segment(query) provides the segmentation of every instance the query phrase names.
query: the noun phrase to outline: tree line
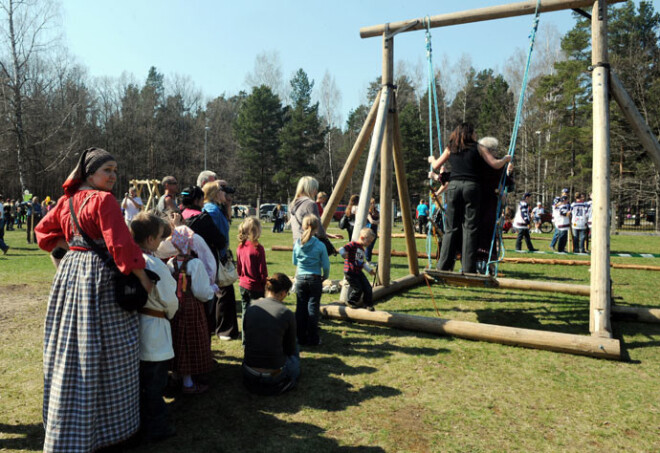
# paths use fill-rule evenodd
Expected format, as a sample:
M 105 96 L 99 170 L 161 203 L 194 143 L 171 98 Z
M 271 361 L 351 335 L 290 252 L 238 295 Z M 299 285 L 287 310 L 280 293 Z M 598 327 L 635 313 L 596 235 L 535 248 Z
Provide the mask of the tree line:
M 129 75 L 116 79 L 90 77 L 84 67 L 73 63 L 63 47 L 52 45 L 56 40 L 52 28 L 53 4 L 34 0 L 2 0 L 0 67 L 2 126 L 0 137 L 0 160 L 2 164 L 1 193 L 12 197 L 27 189 L 36 194 L 58 196 L 61 192 L 60 185 L 74 165 L 81 150 L 89 146 L 101 146 L 116 156 L 121 167 L 116 196 L 121 196 L 132 179 L 159 179 L 171 173 L 185 183 L 192 183 L 205 164 L 238 188 L 237 201 L 254 205 L 259 200 L 285 202 L 292 197 L 298 177 L 313 174 L 326 192 L 331 190 L 356 139 L 380 85 L 380 76 L 375 75 L 365 95 L 366 102 L 352 109 L 344 123 L 339 125 L 337 107 L 341 94 L 329 72 L 317 87 L 302 67 L 288 81 L 283 83 L 277 55 L 258 54 L 253 72 L 246 77 L 252 88 L 232 95 L 223 94 L 207 101 L 188 77 L 167 78 L 153 66 L 142 82 Z M 590 20 L 575 14 L 575 26 L 564 35 L 538 46 L 532 59 L 535 63 L 526 96 L 516 150 L 516 193 L 529 192 L 547 205 L 563 186 L 575 191 L 588 191 L 591 183 L 592 138 Z M 457 123 L 473 122 L 480 136 L 492 135 L 500 140 L 501 154 L 508 148 L 524 64 L 524 51 L 515 52 L 500 73 L 491 68 L 476 69 L 467 56 L 452 64 L 443 59 L 435 70 L 442 142 Z M 609 7 L 609 47 L 611 64 L 653 131 L 660 132 L 660 17 L 650 2 L 628 3 Z M 403 152 L 411 194 L 416 198 L 428 191 L 426 158 L 429 153 L 429 100 L 426 80 L 407 63 L 398 63 L 395 73 Z M 613 199 L 623 207 L 658 204 L 660 177 L 615 104 L 611 103 L 612 132 L 611 136 Z M 347 190 L 351 194 L 359 191 L 366 153 Z M 438 137 L 434 137 L 434 153 L 439 153 Z

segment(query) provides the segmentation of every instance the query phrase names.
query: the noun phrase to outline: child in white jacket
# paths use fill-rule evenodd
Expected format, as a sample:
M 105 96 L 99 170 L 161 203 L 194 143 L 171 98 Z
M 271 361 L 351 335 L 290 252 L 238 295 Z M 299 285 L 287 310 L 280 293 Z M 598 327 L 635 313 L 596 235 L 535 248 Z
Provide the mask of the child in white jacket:
M 147 269 L 158 275 L 159 279 L 150 293 L 147 302 L 143 308 L 139 309 L 141 407 L 143 434 L 145 441 L 157 441 L 174 435 L 175 431 L 168 421 L 167 407 L 163 399 L 164 392 L 167 384 L 169 364 L 174 355 L 170 322 L 177 311 L 179 304 L 176 292 L 176 283 L 167 266 L 154 255 L 165 234 L 169 235 L 169 226 L 159 217 L 142 211 L 134 216 L 130 225 L 134 240 L 142 249 Z

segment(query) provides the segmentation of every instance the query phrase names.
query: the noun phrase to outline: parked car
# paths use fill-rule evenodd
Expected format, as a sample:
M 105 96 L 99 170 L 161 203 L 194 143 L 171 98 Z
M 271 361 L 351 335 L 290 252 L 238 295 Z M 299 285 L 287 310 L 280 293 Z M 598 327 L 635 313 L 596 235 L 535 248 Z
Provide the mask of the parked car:
M 263 203 L 260 207 L 259 214 L 259 218 L 266 221 L 270 222 L 274 222 L 273 215 L 273 210 L 277 207 L 278 203 Z M 284 213 L 288 214 L 288 206 L 285 204 L 281 204 L 281 208 Z
M 333 219 L 337 221 L 339 221 L 343 216 L 345 212 L 347 206 L 345 205 L 339 205 L 333 215 Z
M 646 214 L 646 219 L 648 222 L 655 223 L 656 215 L 656 210 L 654 209 L 649 209 Z

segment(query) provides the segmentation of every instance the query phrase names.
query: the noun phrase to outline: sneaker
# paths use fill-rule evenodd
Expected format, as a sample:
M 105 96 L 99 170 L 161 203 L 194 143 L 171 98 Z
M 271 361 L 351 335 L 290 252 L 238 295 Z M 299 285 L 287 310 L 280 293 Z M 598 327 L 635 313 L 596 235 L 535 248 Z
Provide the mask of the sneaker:
M 209 386 L 205 384 L 199 383 L 194 383 L 193 385 L 189 387 L 183 386 L 182 389 L 182 393 L 190 395 L 195 394 L 201 394 L 206 392 L 209 390 Z
M 231 336 L 219 335 L 218 334 L 218 338 L 223 341 L 229 341 L 233 339 Z
M 8 246 L 3 250 L 3 254 L 6 255 L 10 247 Z

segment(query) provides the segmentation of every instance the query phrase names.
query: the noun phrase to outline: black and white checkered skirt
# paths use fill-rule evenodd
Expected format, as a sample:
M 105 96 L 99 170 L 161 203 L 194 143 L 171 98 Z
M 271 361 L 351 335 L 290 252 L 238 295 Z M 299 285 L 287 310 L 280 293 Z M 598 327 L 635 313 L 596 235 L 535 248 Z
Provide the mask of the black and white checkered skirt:
M 136 432 L 139 427 L 139 346 L 138 315 L 123 310 L 115 303 L 111 272 L 93 251 L 69 251 L 61 262 L 52 285 L 45 325 L 44 348 L 44 394 L 43 415 L 45 430 L 44 452 L 87 452 L 122 441 Z

